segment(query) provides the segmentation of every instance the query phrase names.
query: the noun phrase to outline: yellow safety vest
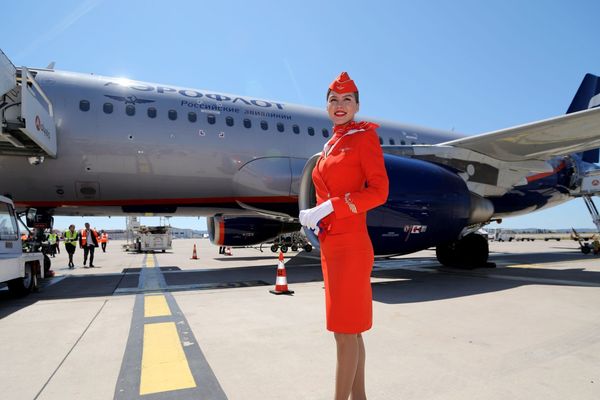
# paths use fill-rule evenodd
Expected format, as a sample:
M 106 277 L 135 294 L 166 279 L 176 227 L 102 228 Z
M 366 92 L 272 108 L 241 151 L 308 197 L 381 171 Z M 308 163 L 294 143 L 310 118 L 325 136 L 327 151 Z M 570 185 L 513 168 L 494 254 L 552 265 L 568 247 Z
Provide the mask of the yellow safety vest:
M 68 244 L 75 246 L 77 241 L 78 232 L 76 231 L 70 232 L 72 231 L 68 230 L 64 233 L 65 239 L 65 243 Z

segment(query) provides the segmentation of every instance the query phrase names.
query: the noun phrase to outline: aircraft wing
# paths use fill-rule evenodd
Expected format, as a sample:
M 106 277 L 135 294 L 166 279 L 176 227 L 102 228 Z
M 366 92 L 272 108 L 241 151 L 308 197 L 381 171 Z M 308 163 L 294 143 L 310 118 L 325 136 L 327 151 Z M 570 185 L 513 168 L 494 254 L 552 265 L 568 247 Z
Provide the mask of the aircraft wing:
M 395 146 L 382 146 L 385 153 L 422 159 L 451 167 L 465 180 L 470 190 L 482 196 L 500 196 L 517 186 L 526 185 L 533 174 L 551 174 L 564 166 L 553 165 L 547 161 L 554 157 L 594 149 L 600 147 L 600 108 L 594 108 L 532 123 L 459 139 L 435 145 Z
M 523 125 L 474 136 L 467 137 L 440 144 L 469 149 L 502 161 L 546 160 L 554 156 L 569 154 L 600 147 L 600 107 L 581 111 Z

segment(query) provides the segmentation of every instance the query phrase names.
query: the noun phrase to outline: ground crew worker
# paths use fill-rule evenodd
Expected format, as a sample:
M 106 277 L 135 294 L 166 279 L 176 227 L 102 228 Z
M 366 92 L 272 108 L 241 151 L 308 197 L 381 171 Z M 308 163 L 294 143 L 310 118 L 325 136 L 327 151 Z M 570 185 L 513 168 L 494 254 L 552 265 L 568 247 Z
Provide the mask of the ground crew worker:
M 600 254 L 600 241 L 598 237 L 599 236 L 594 235 L 592 238 L 592 246 L 593 254 L 596 255 Z
M 67 251 L 69 258 L 69 268 L 74 269 L 73 257 L 76 247 L 78 240 L 78 233 L 75 229 L 75 225 L 71 224 L 68 229 L 68 230 L 64 232 L 65 250 Z
M 53 231 L 51 231 L 48 235 L 48 242 L 50 246 L 50 255 L 54 258 L 56 254 L 56 248 L 57 238 L 57 234 Z
M 103 230 L 101 230 L 100 239 L 100 241 L 103 253 L 104 252 L 106 252 L 106 248 L 108 240 L 108 234 Z
M 317 206 L 300 212 L 300 223 L 316 232 L 319 238 L 321 250 L 321 258 L 326 294 L 327 329 L 333 332 L 337 346 L 337 361 L 335 395 L 336 400 L 346 400 L 351 394 L 353 399 L 366 399 L 365 386 L 365 348 L 361 333 L 372 327 L 372 296 L 370 278 L 374 257 L 373 248 L 366 226 L 366 212 L 386 202 L 388 194 L 388 179 L 376 129 L 378 125 L 367 122 L 354 122 L 354 116 L 359 111 L 358 89 L 345 71 L 330 86 L 327 95 L 327 111 L 334 125 L 333 129 L 334 135 L 325 145 L 311 176 L 316 190 Z
M 89 268 L 90 268 L 94 268 L 93 261 L 95 248 L 98 247 L 99 239 L 98 232 L 94 229 L 90 229 L 90 224 L 86 222 L 85 225 L 85 229 L 82 229 L 79 236 L 79 243 L 80 247 L 84 250 L 84 260 L 83 262 L 84 268 L 87 268 L 86 263 L 89 253 L 89 257 L 90 263 Z

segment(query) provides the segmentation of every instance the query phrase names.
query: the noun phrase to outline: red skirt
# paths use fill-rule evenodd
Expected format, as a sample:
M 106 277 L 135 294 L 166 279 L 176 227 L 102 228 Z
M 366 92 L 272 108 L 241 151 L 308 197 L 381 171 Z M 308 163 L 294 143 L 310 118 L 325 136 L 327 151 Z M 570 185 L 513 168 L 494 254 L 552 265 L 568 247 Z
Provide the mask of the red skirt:
M 374 254 L 371 241 L 367 231 L 357 233 L 329 234 L 320 242 L 322 269 L 325 284 L 327 329 L 332 332 L 352 334 L 364 332 L 372 327 L 372 293 L 370 277 L 374 260 Z

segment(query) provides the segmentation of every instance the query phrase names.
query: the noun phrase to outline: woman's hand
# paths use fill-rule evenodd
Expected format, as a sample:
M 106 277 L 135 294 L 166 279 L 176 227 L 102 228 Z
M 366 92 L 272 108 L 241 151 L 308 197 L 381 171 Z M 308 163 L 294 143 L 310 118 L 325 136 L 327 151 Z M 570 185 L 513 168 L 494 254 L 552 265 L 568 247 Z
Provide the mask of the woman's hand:
M 328 200 L 315 207 L 308 209 L 300 211 L 299 218 L 301 224 L 315 231 L 318 227 L 318 222 L 334 211 L 332 206 L 331 200 Z

